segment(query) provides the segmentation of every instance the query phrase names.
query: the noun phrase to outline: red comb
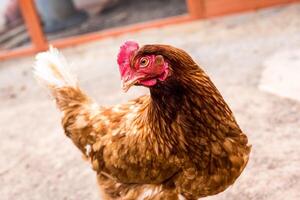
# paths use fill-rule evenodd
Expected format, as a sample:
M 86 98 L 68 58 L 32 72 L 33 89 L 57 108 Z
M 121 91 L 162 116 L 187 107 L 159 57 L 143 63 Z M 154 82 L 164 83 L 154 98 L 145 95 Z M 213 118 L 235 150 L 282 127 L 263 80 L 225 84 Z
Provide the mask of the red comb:
M 139 44 L 133 41 L 126 41 L 120 48 L 120 49 L 117 60 L 119 67 L 119 71 L 120 69 L 121 76 L 123 76 L 125 71 L 128 66 L 130 62 L 130 58 L 135 51 L 139 49 Z

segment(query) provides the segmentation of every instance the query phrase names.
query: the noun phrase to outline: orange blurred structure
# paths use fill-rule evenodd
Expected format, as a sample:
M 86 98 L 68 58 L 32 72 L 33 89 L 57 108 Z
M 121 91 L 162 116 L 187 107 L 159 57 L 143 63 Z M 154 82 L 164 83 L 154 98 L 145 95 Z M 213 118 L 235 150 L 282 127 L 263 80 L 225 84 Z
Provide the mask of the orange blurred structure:
M 222 15 L 238 12 L 257 9 L 277 5 L 279 5 L 296 2 L 300 2 L 300 0 L 242 0 L 244 1 L 236 0 L 186 0 L 188 10 L 188 14 L 174 17 L 136 24 L 118 28 L 114 28 L 92 33 L 55 40 L 50 43 L 59 48 L 65 47 L 108 37 L 115 36 L 125 33 L 138 31 L 143 29 L 163 26 L 172 24 L 176 24 L 198 19 L 207 18 Z M 32 45 L 26 47 L 22 47 L 12 50 L 6 50 L 0 51 L 0 60 L 32 54 L 46 49 L 49 44 L 44 34 L 35 6 L 34 0 L 19 0 L 21 11 L 29 34 L 32 42 Z

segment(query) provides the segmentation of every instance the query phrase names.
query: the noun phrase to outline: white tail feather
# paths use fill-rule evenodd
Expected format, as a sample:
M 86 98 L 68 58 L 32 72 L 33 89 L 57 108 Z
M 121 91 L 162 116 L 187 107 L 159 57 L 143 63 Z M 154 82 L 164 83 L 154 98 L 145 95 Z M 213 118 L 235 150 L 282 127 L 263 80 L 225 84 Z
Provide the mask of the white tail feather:
M 36 56 L 36 61 L 33 70 L 36 77 L 44 82 L 49 86 L 52 87 L 75 87 L 77 86 L 77 82 L 76 78 L 71 75 L 69 71 L 69 66 L 64 56 L 56 49 L 51 46 L 50 46 L 49 50 L 45 52 L 39 53 Z

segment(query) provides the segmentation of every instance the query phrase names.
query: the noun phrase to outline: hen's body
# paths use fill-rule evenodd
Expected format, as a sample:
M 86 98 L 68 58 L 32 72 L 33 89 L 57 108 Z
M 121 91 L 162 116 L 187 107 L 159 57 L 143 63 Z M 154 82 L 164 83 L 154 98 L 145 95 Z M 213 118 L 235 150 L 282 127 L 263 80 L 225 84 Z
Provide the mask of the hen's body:
M 104 108 L 100 108 L 74 85 L 65 85 L 58 87 L 49 84 L 59 107 L 63 112 L 63 125 L 66 133 L 80 150 L 89 158 L 94 169 L 97 173 L 99 184 L 108 199 L 177 199 L 181 196 L 187 199 L 193 199 L 218 193 L 224 190 L 235 181 L 247 164 L 250 148 L 247 144 L 247 138 L 242 132 L 236 122 L 230 110 L 218 91 L 204 72 L 188 57 L 188 62 L 195 65 L 192 69 L 184 73 L 177 74 L 169 78 L 166 84 L 150 87 L 150 94 L 136 99 L 125 104 Z

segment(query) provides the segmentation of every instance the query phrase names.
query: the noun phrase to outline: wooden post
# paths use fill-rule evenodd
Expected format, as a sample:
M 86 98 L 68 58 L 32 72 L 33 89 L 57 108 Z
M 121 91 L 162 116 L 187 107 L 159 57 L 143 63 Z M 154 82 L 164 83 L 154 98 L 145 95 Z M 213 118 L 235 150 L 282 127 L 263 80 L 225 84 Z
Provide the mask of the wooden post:
M 206 0 L 186 0 L 186 2 L 188 9 L 189 15 L 192 17 L 190 18 L 197 19 L 204 18 L 205 16 L 205 4 Z
M 19 0 L 20 9 L 27 28 L 29 34 L 34 47 L 36 51 L 39 51 L 44 50 L 48 48 L 48 44 L 41 26 L 40 19 L 38 15 L 35 7 L 34 0 Z

